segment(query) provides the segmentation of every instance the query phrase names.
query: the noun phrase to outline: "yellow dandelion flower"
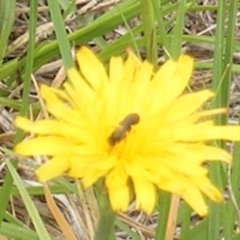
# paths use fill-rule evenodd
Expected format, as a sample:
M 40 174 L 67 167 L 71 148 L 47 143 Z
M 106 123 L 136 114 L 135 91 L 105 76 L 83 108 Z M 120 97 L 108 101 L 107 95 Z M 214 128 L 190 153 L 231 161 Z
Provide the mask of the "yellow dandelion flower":
M 118 211 L 125 211 L 134 196 L 136 208 L 144 211 L 148 214 L 152 212 L 156 203 L 157 191 L 161 189 L 178 195 L 183 199 L 200 215 L 205 215 L 207 211 L 204 195 L 216 202 L 222 201 L 222 195 L 212 184 L 208 178 L 208 170 L 203 166 L 203 162 L 219 160 L 230 163 L 232 157 L 224 150 L 207 144 L 210 140 L 221 139 L 236 141 L 240 140 L 240 126 L 215 126 L 213 121 L 209 120 L 210 116 L 226 113 L 226 109 L 200 110 L 203 104 L 215 95 L 211 91 L 205 90 L 193 93 L 183 93 L 191 77 L 193 66 L 193 59 L 186 55 L 181 55 L 177 61 L 169 60 L 154 73 L 153 65 L 146 61 L 141 61 L 131 51 L 125 61 L 120 57 L 111 57 L 108 72 L 103 65 L 89 49 L 82 47 L 77 54 L 77 60 L 81 71 L 72 68 L 68 70 L 69 81 L 64 84 L 62 89 L 57 89 L 43 85 L 41 89 L 41 94 L 46 103 L 46 107 L 52 118 L 33 122 L 21 117 L 17 117 L 15 122 L 18 127 L 24 130 L 35 134 L 34 138 L 19 143 L 15 148 L 16 153 L 27 156 L 38 155 L 47 155 L 51 159 L 36 170 L 36 174 L 40 181 L 47 181 L 62 174 L 81 179 L 85 187 L 91 186 L 100 179 L 104 179 L 105 184 L 113 210 Z

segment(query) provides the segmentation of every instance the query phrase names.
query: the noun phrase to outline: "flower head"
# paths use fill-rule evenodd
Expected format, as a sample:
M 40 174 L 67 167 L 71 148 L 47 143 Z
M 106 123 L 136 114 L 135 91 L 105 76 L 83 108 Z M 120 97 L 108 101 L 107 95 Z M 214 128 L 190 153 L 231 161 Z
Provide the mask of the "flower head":
M 240 140 L 240 127 L 234 126 L 215 126 L 213 121 L 209 120 L 211 116 L 225 113 L 227 109 L 200 110 L 203 104 L 215 95 L 211 91 L 205 90 L 193 93 L 183 93 L 191 77 L 193 66 L 193 59 L 186 55 L 181 55 L 177 61 L 169 60 L 155 72 L 152 64 L 146 61 L 141 61 L 131 51 L 125 61 L 120 57 L 111 57 L 108 72 L 103 65 L 89 49 L 82 47 L 77 54 L 77 60 L 81 71 L 72 68 L 68 70 L 69 81 L 64 84 L 62 89 L 56 89 L 45 85 L 41 86 L 41 94 L 52 117 L 48 119 L 33 121 L 20 117 L 16 118 L 15 122 L 18 127 L 24 130 L 35 134 L 34 138 L 19 143 L 15 148 L 15 152 L 22 155 L 29 156 L 40 154 L 49 156 L 50 160 L 36 170 L 36 174 L 40 181 L 46 181 L 64 173 L 72 177 L 81 179 L 85 187 L 91 186 L 101 178 L 104 179 L 112 207 L 115 211 L 126 211 L 133 195 L 136 201 L 136 208 L 151 213 L 154 208 L 157 197 L 157 191 L 161 189 L 181 196 L 198 214 L 203 215 L 207 214 L 207 207 L 204 200 L 204 195 L 217 202 L 222 201 L 222 195 L 212 184 L 208 178 L 208 170 L 203 166 L 203 162 L 219 160 L 229 163 L 232 157 L 225 151 L 217 147 L 207 145 L 206 141 L 218 139 Z

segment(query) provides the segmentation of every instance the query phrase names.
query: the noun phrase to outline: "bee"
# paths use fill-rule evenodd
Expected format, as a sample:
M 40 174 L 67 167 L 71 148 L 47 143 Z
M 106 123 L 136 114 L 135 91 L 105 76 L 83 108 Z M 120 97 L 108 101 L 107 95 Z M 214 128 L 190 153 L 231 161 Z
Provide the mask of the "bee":
M 108 142 L 110 146 L 114 146 L 115 144 L 119 142 L 126 137 L 126 133 L 130 131 L 132 126 L 133 125 L 137 124 L 140 120 L 140 119 L 139 115 L 135 113 L 132 113 L 128 115 L 119 123 L 119 125 L 111 134 L 108 138 Z

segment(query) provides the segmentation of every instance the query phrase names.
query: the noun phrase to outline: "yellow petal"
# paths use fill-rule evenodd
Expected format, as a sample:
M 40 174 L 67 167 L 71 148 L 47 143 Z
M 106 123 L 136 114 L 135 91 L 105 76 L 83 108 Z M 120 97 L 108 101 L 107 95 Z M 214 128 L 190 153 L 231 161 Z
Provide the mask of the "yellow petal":
M 52 136 L 48 136 L 44 137 L 37 137 L 30 140 L 27 140 L 20 143 L 15 146 L 14 151 L 18 154 L 26 156 L 37 155 L 49 155 L 51 156 L 63 154 L 67 154 L 72 151 L 72 147 L 71 143 L 67 142 L 64 138 Z
M 152 183 L 145 179 L 140 175 L 138 176 L 133 176 L 132 178 L 134 186 L 136 198 L 136 208 L 139 209 L 143 210 L 144 212 L 148 214 L 152 213 L 156 203 L 156 192 L 155 187 Z
M 109 70 L 109 79 L 111 84 L 115 90 L 116 92 L 119 83 L 123 77 L 124 73 L 123 65 L 123 61 L 121 57 L 113 57 L 110 59 Z
M 221 193 L 214 187 L 208 178 L 204 176 L 200 178 L 197 177 L 193 175 L 191 178 L 195 185 L 207 196 L 212 200 L 219 203 L 223 201 L 223 197 Z
M 133 92 L 131 101 L 129 102 L 132 102 L 133 106 L 128 106 L 130 107 L 134 110 L 132 111 L 139 112 L 144 107 L 143 104 L 148 101 L 147 98 L 151 98 L 150 87 L 149 88 L 150 82 L 152 77 L 153 65 L 146 61 L 144 61 L 138 71 L 137 71 L 133 80 L 132 92 Z
M 162 181 L 158 183 L 159 187 L 160 187 L 166 191 L 168 191 L 174 193 L 178 195 L 186 201 L 200 216 L 205 216 L 207 213 L 207 206 L 204 200 L 201 192 L 196 185 L 195 185 L 185 177 L 181 177 L 177 175 L 174 182 L 173 178 L 165 179 L 165 181 Z
M 200 216 L 204 216 L 207 215 L 208 211 L 208 208 L 205 202 L 201 193 L 196 187 L 189 185 L 186 189 L 182 194 L 182 195 L 180 194 L 181 197 L 197 212 Z
M 156 97 L 161 104 L 163 109 L 164 108 L 169 105 L 172 101 L 180 95 L 186 87 L 189 82 L 190 78 L 192 74 L 193 66 L 193 59 L 189 56 L 185 55 L 181 55 L 178 60 L 177 62 L 172 60 L 169 60 L 161 66 L 155 75 L 153 79 L 153 87 L 156 91 L 152 91 L 156 94 Z
M 98 59 L 88 48 L 84 47 L 82 47 L 77 53 L 76 57 L 80 68 L 82 73 L 85 78 L 96 92 L 97 92 L 101 89 L 107 84 L 108 84 L 108 78 L 107 74 L 103 65 Z
M 183 128 L 176 131 L 176 140 L 179 139 L 192 142 L 199 141 L 205 141 L 214 140 L 216 139 L 223 140 L 240 141 L 240 128 L 237 126 L 211 126 L 205 125 L 206 122 L 202 123 L 201 123 L 190 126 L 186 129 Z
M 128 187 L 126 185 L 122 187 L 117 189 L 108 189 L 109 195 L 109 199 L 113 210 L 117 211 L 118 212 L 122 212 L 127 210 L 130 200 L 130 196 Z
M 54 157 L 50 160 L 37 169 L 35 173 L 39 180 L 39 181 L 44 182 L 45 182 L 54 178 L 61 175 L 62 174 L 67 171 L 69 167 L 69 163 L 68 156 L 64 156 L 63 155 L 59 156 L 56 156 Z
M 191 114 L 200 108 L 208 99 L 213 97 L 214 95 L 214 93 L 208 90 L 204 90 L 196 93 L 192 93 L 186 94 L 180 97 L 174 101 L 169 110 L 169 111 L 166 112 L 166 116 L 167 120 L 172 121 L 176 119 L 182 118 L 187 116 Z
M 71 98 L 72 100 L 79 109 L 83 110 L 83 109 L 91 104 L 94 104 L 95 97 L 95 93 L 88 83 L 86 82 L 74 68 L 71 68 L 67 70 L 68 76 L 70 83 L 66 82 L 63 87 L 67 90 L 66 91 Z

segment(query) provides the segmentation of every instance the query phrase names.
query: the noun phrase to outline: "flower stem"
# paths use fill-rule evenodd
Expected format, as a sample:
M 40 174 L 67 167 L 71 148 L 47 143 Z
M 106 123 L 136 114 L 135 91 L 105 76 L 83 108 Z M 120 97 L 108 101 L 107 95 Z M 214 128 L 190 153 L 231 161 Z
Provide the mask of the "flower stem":
M 108 195 L 103 193 L 101 183 L 98 183 L 95 189 L 98 201 L 98 203 L 100 215 L 98 222 L 96 233 L 94 239 L 95 240 L 113 240 L 115 239 L 114 232 L 114 226 L 116 214 L 112 210 L 111 205 L 109 201 Z

